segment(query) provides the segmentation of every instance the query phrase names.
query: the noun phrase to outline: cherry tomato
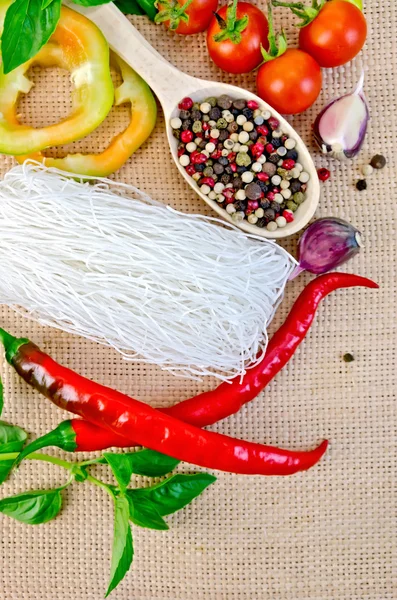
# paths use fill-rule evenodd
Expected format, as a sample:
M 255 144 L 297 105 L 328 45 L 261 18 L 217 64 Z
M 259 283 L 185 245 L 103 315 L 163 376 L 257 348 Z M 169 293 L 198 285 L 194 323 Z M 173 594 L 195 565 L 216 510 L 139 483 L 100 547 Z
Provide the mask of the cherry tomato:
M 289 49 L 281 56 L 263 64 L 260 68 L 257 75 L 257 94 L 277 111 L 284 114 L 295 114 L 303 112 L 315 102 L 321 90 L 322 84 L 322 75 L 320 67 L 316 61 L 307 53 L 297 49 Z
M 207 33 L 207 45 L 210 56 L 217 66 L 227 72 L 235 74 L 246 73 L 251 71 L 257 67 L 262 62 L 261 45 L 266 49 L 268 48 L 268 22 L 266 17 L 263 12 L 256 7 L 246 2 L 238 2 L 236 12 L 237 23 L 247 15 L 248 19 L 247 25 L 240 35 L 237 35 L 237 40 L 233 41 L 233 33 L 239 33 L 238 29 L 232 30 L 230 36 L 221 41 L 216 41 L 214 37 L 228 30 L 221 28 L 220 22 L 227 23 L 227 10 L 231 10 L 233 7 L 222 6 L 218 13 L 218 19 L 214 16 L 211 21 Z
M 176 6 L 172 0 L 169 2 L 159 3 L 158 8 L 159 11 L 154 20 L 158 23 L 163 22 L 166 28 L 170 29 L 176 33 L 183 35 L 190 35 L 205 31 L 208 27 L 210 22 L 213 17 L 213 13 L 217 10 L 218 4 L 218 0 L 193 0 L 189 3 L 184 0 L 176 0 Z M 186 22 L 180 14 L 185 14 L 188 19 Z M 172 18 L 165 20 L 168 12 Z M 184 4 L 189 5 L 183 11 Z
M 346 0 L 333 0 L 326 3 L 314 20 L 300 30 L 299 44 L 301 49 L 310 54 L 318 63 L 322 67 L 337 67 L 345 64 L 354 58 L 361 51 L 367 36 L 367 24 L 364 16 L 358 7 Z

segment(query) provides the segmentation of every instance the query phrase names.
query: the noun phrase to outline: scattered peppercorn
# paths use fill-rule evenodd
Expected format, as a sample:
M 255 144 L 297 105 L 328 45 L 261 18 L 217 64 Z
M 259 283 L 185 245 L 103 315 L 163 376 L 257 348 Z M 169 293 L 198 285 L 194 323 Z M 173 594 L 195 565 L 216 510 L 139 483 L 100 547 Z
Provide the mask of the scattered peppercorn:
M 366 190 L 367 188 L 367 184 L 366 180 L 362 179 L 357 181 L 356 186 L 357 190 L 362 191 Z
M 377 154 L 371 160 L 370 165 L 375 169 L 383 169 L 386 165 L 387 162 L 385 157 L 383 155 Z
M 317 170 L 318 176 L 320 181 L 324 182 L 328 180 L 330 177 L 330 172 L 328 169 L 324 168 L 320 168 Z
M 178 154 L 180 163 L 197 183 L 201 191 L 223 208 L 236 223 L 246 219 L 252 225 L 272 231 L 285 226 L 294 220 L 294 213 L 306 197 L 306 190 L 310 177 L 300 163 L 295 140 L 281 131 L 279 122 L 269 111 L 260 109 L 256 101 L 237 99 L 224 95 L 218 98 L 210 97 L 198 104 L 188 97 L 179 102 L 179 115 L 170 120 L 173 134 L 179 141 Z
M 350 353 L 345 353 L 343 357 L 344 362 L 349 363 L 354 361 L 355 360 L 353 355 Z

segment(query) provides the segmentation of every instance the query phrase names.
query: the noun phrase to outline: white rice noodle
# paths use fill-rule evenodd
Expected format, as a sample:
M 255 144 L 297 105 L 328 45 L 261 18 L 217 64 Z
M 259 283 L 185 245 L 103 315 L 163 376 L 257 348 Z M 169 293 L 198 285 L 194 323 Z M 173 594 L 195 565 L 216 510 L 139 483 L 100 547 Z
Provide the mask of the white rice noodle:
M 103 179 L 90 181 L 33 163 L 26 163 L 11 169 L 0 184 L 0 302 L 37 321 L 115 348 L 129 361 L 151 363 L 180 376 L 194 378 L 210 375 L 226 380 L 245 372 L 246 368 L 257 363 L 267 346 L 266 329 L 281 299 L 285 285 L 295 265 L 294 259 L 275 243 L 248 235 L 218 219 L 180 213 L 153 200 L 134 187 Z

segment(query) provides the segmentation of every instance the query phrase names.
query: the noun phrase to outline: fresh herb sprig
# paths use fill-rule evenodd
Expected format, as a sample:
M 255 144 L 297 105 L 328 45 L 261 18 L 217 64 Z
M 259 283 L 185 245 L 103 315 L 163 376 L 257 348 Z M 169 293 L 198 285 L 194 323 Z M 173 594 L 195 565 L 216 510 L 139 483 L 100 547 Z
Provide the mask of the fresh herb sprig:
M 70 462 L 51 455 L 36 453 L 28 454 L 26 460 L 47 462 L 63 468 L 69 473 L 65 484 L 55 489 L 30 491 L 0 500 L 0 512 L 25 524 L 36 525 L 47 523 L 58 516 L 62 507 L 62 492 L 74 482 L 83 483 L 87 482 L 103 489 L 110 495 L 114 503 L 114 532 L 110 580 L 106 597 L 112 592 L 123 579 L 132 565 L 134 552 L 131 524 L 141 527 L 157 530 L 168 530 L 169 527 L 164 517 L 180 510 L 189 504 L 217 479 L 208 473 L 197 473 L 192 475 L 174 474 L 153 486 L 141 488 L 129 488 L 133 474 L 151 477 L 162 477 L 170 473 L 180 461 L 147 449 L 130 453 L 105 453 L 100 457 L 90 460 L 78 462 Z M 0 421 L 0 486 L 11 473 L 24 446 L 28 437 L 25 431 L 19 427 Z M 89 469 L 96 465 L 107 465 L 112 471 L 116 485 L 110 485 L 92 475 Z M 3 405 L 3 387 L 0 380 L 0 417 Z
M 1 48 L 3 68 L 3 73 L 7 74 L 17 68 L 36 55 L 39 51 L 48 41 L 55 30 L 59 20 L 62 0 L 14 0 L 9 6 L 5 15 L 3 30 L 1 37 Z M 146 15 L 153 21 L 156 14 L 155 0 L 116 0 L 115 4 L 126 14 L 139 15 Z M 86 6 L 96 6 L 106 4 L 111 0 L 73 0 L 75 4 Z

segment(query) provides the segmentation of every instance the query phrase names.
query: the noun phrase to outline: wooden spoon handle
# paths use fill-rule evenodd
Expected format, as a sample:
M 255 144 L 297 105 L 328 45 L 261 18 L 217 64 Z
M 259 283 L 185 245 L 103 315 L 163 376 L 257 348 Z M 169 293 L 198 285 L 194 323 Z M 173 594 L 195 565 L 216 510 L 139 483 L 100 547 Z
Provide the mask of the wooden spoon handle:
M 102 31 L 112 49 L 144 79 L 157 95 L 166 114 L 170 114 L 174 109 L 177 103 L 184 94 L 184 90 L 195 89 L 195 79 L 181 72 L 162 57 L 146 40 L 113 3 L 99 6 L 88 7 L 64 2 L 71 8 L 82 14 L 94 22 Z

